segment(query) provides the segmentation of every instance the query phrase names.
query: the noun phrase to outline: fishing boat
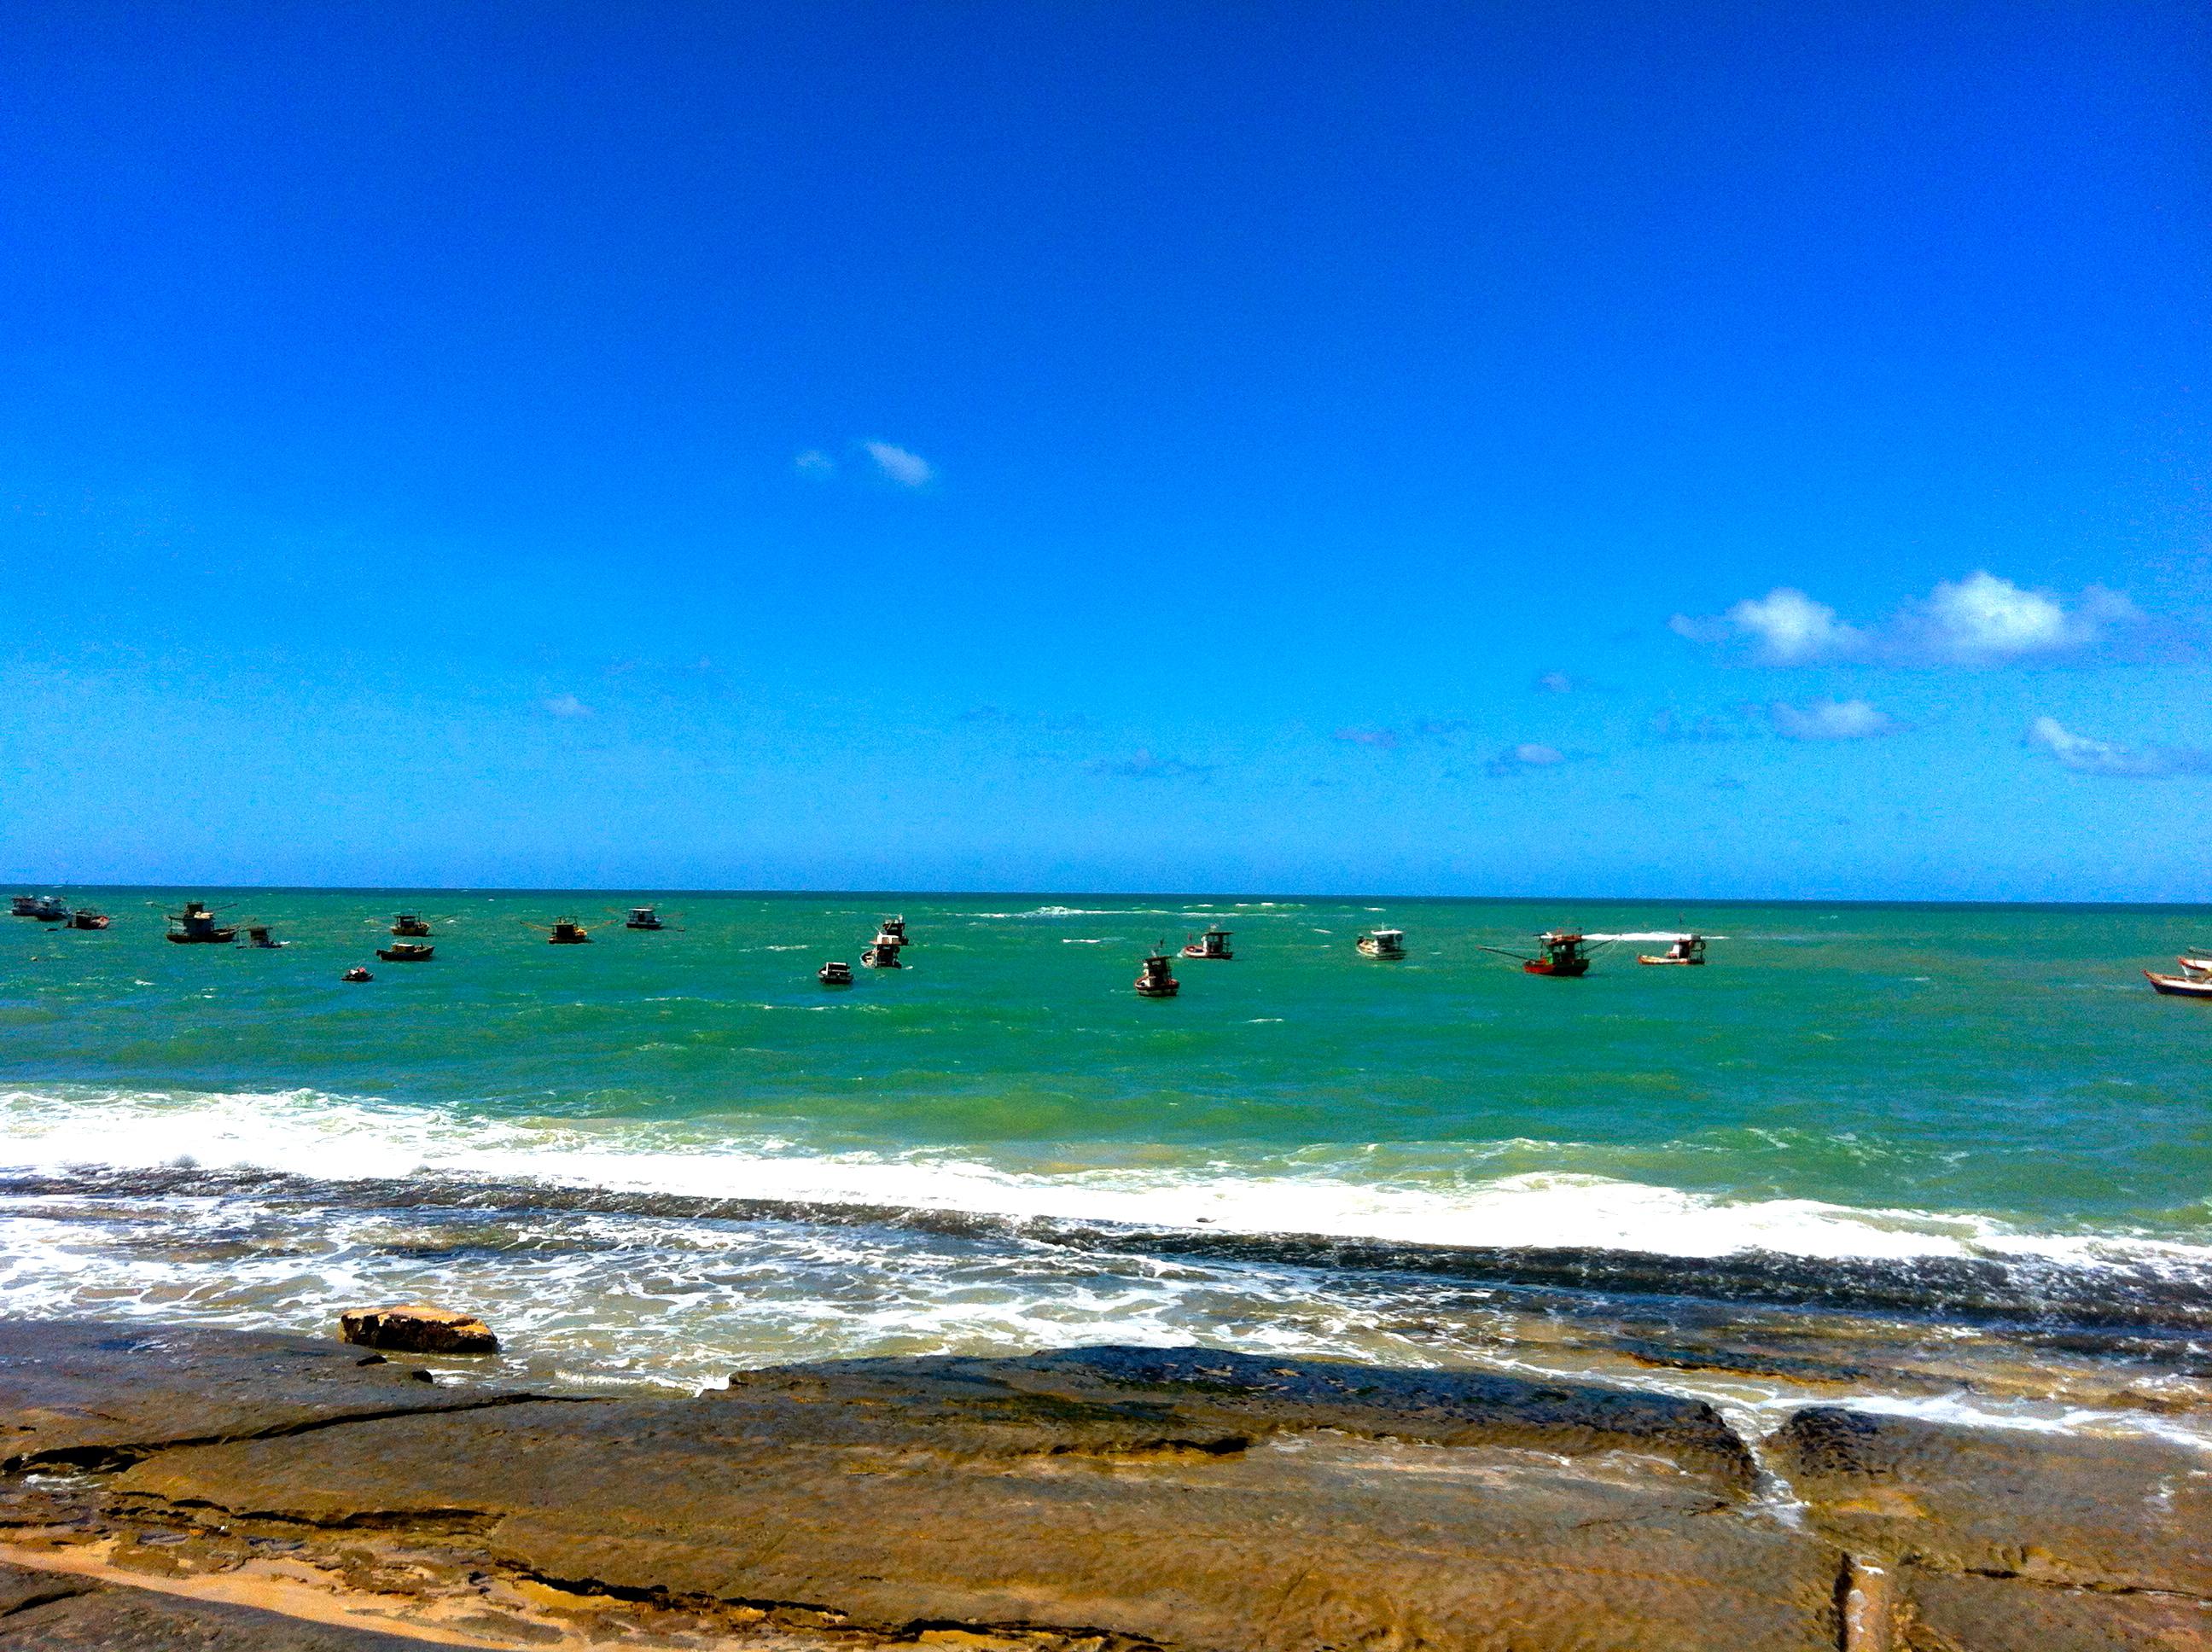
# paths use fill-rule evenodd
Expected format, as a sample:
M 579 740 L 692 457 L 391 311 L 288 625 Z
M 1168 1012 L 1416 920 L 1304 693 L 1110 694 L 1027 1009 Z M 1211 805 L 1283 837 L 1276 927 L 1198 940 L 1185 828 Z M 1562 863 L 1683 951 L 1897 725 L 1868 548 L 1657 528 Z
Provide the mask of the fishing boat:
M 1157 945 L 1154 951 L 1144 959 L 1133 988 L 1139 995 L 1149 998 L 1170 998 L 1178 995 L 1180 984 L 1172 973 L 1170 959 L 1162 948 Z
M 1578 932 L 1554 931 L 1538 935 L 1540 956 L 1522 958 L 1523 972 L 1536 975 L 1571 978 L 1585 975 L 1590 965 L 1590 958 L 1585 949 L 1585 937 Z
M 395 941 L 390 948 L 378 949 L 377 956 L 385 962 L 416 962 L 429 961 L 434 957 L 434 945 L 416 941 Z
M 817 971 L 817 978 L 822 985 L 835 987 L 849 986 L 854 984 L 854 978 L 849 963 L 840 961 L 825 962 Z
M 547 931 L 548 944 L 568 945 L 588 944 L 591 938 L 588 932 L 575 917 L 559 918 L 550 926 L 536 925 L 532 926 Z
M 1405 957 L 1403 932 L 1396 929 L 1380 929 L 1370 933 L 1363 933 L 1358 937 L 1356 946 L 1359 954 L 1366 957 L 1385 960 L 1399 960 Z
M 82 931 L 96 931 L 107 929 L 112 922 L 108 915 L 90 908 L 78 908 L 70 914 L 70 928 Z
M 883 920 L 875 939 L 876 945 L 902 948 L 910 944 L 906 927 L 906 921 L 902 916 L 890 916 Z
M 2181 955 L 2177 961 L 2185 974 L 2212 975 L 2212 950 L 2198 947 L 2191 954 Z
M 899 957 L 901 944 L 886 943 L 880 940 L 863 950 L 860 960 L 864 966 L 872 969 L 896 969 L 903 967 Z
M 1702 966 L 1706 963 L 1706 941 L 1704 937 L 1692 933 L 1674 937 L 1665 953 L 1659 955 L 1638 954 L 1638 964 L 1654 966 L 1674 965 Z
M 10 915 L 19 917 L 35 916 L 41 896 L 18 895 L 11 898 Z
M 431 926 L 428 920 L 411 914 L 404 914 L 395 916 L 390 930 L 392 936 L 404 938 L 428 938 L 432 932 Z
M 667 926 L 652 906 L 640 906 L 629 909 L 624 921 L 625 929 L 637 931 L 659 931 Z
M 1232 932 L 1212 927 L 1194 938 L 1188 938 L 1182 950 L 1182 957 L 1191 959 L 1229 961 L 1235 957 L 1229 944 Z
M 356 966 L 345 970 L 341 981 L 349 983 L 370 982 L 374 978 L 371 973 L 365 967 Z
M 219 925 L 212 911 L 200 902 L 187 902 L 184 911 L 170 917 L 166 938 L 173 943 L 228 944 L 236 941 L 237 926 Z
M 58 896 L 42 896 L 36 899 L 28 915 L 40 922 L 51 923 L 66 923 L 70 916 L 70 908 Z
M 2159 994 L 2212 1000 L 2212 975 L 2189 975 L 2179 976 L 2158 974 L 2146 969 L 2142 973 Z
M 288 942 L 273 938 L 269 926 L 252 926 L 246 928 L 247 945 L 252 948 L 266 950 L 277 950 L 288 945 Z

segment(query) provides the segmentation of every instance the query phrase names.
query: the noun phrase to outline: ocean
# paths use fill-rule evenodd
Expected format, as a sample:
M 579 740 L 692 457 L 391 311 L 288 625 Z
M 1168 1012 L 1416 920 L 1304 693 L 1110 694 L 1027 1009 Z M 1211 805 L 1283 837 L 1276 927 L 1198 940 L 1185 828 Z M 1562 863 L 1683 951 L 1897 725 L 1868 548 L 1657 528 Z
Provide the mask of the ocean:
M 0 921 L 0 1311 L 128 1316 L 327 1332 L 343 1305 L 422 1297 L 481 1312 L 541 1381 L 692 1388 L 769 1360 L 1121 1341 L 1576 1373 L 1698 1393 L 1752 1412 L 1820 1396 L 1983 1414 L 2023 1426 L 2190 1429 L 2177 1397 L 2212 1394 L 2212 1005 L 2155 998 L 2138 973 L 2212 940 L 2207 908 L 1390 900 L 113 889 L 62 891 L 114 917 L 105 932 Z M 1585 979 L 1535 979 L 1502 955 L 1555 925 L 1604 932 L 1694 929 L 1715 938 L 1705 969 L 1639 968 L 1633 944 L 1603 949 Z M 1181 997 L 1149 1002 L 1130 990 L 1143 952 L 1214 924 L 1233 931 L 1233 962 L 1177 961 Z M 192 895 L 289 943 L 281 950 L 167 944 L 161 917 Z M 434 961 L 385 964 L 373 956 L 397 912 L 432 920 Z M 905 969 L 857 968 L 879 918 L 908 919 Z M 1384 925 L 1407 932 L 1405 961 L 1362 959 L 1354 938 Z M 538 926 L 576 914 L 592 944 L 556 948 Z M 672 926 L 628 932 L 620 910 L 650 899 Z M 851 988 L 823 988 L 814 969 L 833 957 L 856 965 Z

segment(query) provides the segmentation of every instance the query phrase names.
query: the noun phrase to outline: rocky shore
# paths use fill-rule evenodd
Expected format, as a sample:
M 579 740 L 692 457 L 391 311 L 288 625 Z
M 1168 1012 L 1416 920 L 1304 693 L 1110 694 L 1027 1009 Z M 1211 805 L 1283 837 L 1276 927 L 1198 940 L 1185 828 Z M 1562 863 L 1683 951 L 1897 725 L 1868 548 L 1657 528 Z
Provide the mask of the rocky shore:
M 0 1648 L 806 1647 L 940 1646 L 1008 1652 L 1295 1652 L 1332 1647 L 1990 1652 L 2059 1648 L 2212 1648 L 2212 1459 L 2188 1444 L 1956 1426 L 1830 1405 L 1805 1407 L 1765 1438 L 1745 1438 L 1705 1402 L 1590 1383 L 1254 1357 L 1200 1350 L 1079 1349 L 1022 1358 L 885 1358 L 747 1371 L 695 1398 L 588 1398 L 500 1386 L 465 1358 L 408 1357 L 315 1339 L 76 1321 L 0 1321 Z

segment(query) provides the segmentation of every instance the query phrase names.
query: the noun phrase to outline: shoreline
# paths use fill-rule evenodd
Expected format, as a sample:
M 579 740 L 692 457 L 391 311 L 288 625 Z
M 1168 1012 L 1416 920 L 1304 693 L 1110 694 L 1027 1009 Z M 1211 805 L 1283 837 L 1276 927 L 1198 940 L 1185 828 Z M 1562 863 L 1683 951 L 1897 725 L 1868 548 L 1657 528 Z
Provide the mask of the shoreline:
M 380 1357 L 325 1339 L 138 1324 L 0 1320 L 1 1564 L 276 1611 L 283 1616 L 477 1646 L 891 1646 L 1291 1652 L 1321 1644 L 1850 1649 L 2212 1646 L 2212 1468 L 2202 1452 L 2151 1439 L 2051 1438 L 1812 1403 L 1757 1435 L 1704 1401 L 1589 1382 L 1240 1356 L 1206 1349 L 1084 1348 L 1015 1357 L 860 1359 L 744 1370 L 691 1398 L 574 1397 L 513 1384 L 470 1359 Z M 29 1613 L 94 1610 L 78 1596 L 0 1614 L 0 1648 Z

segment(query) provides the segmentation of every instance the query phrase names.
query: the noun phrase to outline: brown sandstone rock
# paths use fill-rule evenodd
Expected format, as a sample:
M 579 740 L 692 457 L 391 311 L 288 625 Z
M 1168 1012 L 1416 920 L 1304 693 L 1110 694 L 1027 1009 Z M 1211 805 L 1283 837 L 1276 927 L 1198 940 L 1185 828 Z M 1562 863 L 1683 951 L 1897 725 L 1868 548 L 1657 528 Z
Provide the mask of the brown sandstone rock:
M 341 1336 L 345 1342 L 387 1351 L 442 1355 L 473 1355 L 497 1353 L 500 1343 L 489 1327 L 476 1316 L 418 1303 L 384 1308 L 347 1310 L 341 1315 Z
M 1908 1568 L 1902 1581 L 1894 1644 L 1903 1652 L 2203 1652 L 2212 1648 L 2212 1603 L 2169 1593 L 2125 1593 L 1980 1576 L 1928 1573 Z
M 353 1529 L 468 1531 L 494 1561 L 543 1579 L 805 1609 L 861 1628 L 1082 1631 L 1216 1652 L 1293 1652 L 1346 1644 L 1565 1649 L 1833 1649 L 1839 1556 L 1745 1508 L 1729 1454 L 1697 1403 L 1564 1384 L 1201 1354 L 1089 1349 L 1034 1360 L 874 1361 L 754 1373 L 701 1399 L 519 1405 L 440 1418 L 363 1423 L 285 1440 L 165 1452 L 120 1477 L 118 1491 L 141 1503 Z
M 0 1648 L 10 1652 L 423 1652 L 423 1649 L 462 1644 L 307 1622 L 246 1606 L 191 1600 L 64 1575 L 0 1564 Z

